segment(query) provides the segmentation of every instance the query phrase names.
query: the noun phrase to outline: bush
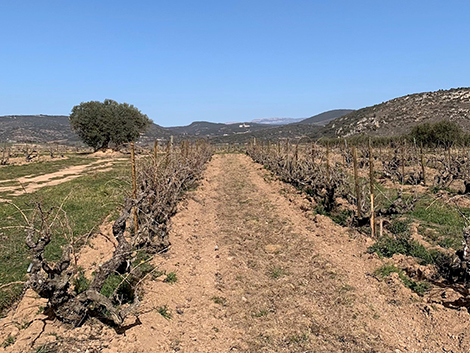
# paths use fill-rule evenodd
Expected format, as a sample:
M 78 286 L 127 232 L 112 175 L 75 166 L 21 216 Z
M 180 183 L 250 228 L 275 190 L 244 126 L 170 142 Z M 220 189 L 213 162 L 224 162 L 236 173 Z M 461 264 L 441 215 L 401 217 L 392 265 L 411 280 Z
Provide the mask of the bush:
M 425 123 L 413 127 L 409 137 L 417 142 L 427 146 L 442 146 L 447 149 L 455 144 L 462 143 L 465 141 L 466 137 L 461 127 L 454 122 L 444 120 L 434 124 Z

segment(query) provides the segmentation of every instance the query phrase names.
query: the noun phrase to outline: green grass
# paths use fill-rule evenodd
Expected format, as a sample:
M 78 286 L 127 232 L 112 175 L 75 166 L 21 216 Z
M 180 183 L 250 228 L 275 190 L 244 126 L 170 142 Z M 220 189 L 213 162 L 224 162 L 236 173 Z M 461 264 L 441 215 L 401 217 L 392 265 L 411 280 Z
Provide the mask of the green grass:
M 279 267 L 273 267 L 270 271 L 269 273 L 270 277 L 274 279 L 278 279 L 287 275 L 288 275 L 288 271 L 286 269 Z
M 464 220 L 455 207 L 455 206 L 447 204 L 439 200 L 436 201 L 433 197 L 426 197 L 417 202 L 415 209 L 411 214 L 411 216 L 425 223 L 441 225 L 442 226 L 448 226 L 462 229 L 464 224 Z M 470 209 L 463 208 L 462 211 L 467 217 L 470 217 Z
M 348 226 L 354 215 L 354 211 L 350 210 L 334 210 L 331 212 L 327 212 L 322 204 L 318 204 L 315 208 L 314 210 L 314 214 L 317 214 L 329 217 L 336 223 L 344 227 Z
M 419 201 L 416 205 L 415 210 L 409 214 L 420 223 L 421 229 L 430 229 L 425 232 L 424 236 L 429 235 L 427 239 L 444 247 L 451 247 L 456 250 L 460 248 L 463 238 L 462 230 L 465 226 L 465 221 L 458 211 L 455 206 L 443 202 L 439 200 L 436 201 L 433 197 L 429 196 Z M 462 213 L 468 218 L 470 218 L 470 209 L 466 208 L 461 208 Z
M 79 294 L 87 290 L 89 286 L 90 282 L 85 276 L 83 269 L 79 269 L 78 274 L 78 275 L 73 281 L 73 286 L 76 293 Z
M 148 253 L 144 250 L 138 250 L 134 260 L 133 262 L 133 266 L 138 268 L 140 273 L 140 277 L 142 277 L 151 272 L 156 268 L 151 264 L 148 261 L 152 259 L 152 255 Z
M 171 272 L 167 274 L 165 279 L 164 282 L 172 284 L 176 283 L 178 281 L 177 276 L 175 272 Z
M 257 312 L 252 314 L 253 319 L 254 318 L 258 318 L 263 317 L 268 315 L 268 311 L 266 310 L 261 310 Z
M 117 217 L 119 207 L 123 201 L 125 192 L 130 189 L 130 170 L 125 163 L 118 163 L 108 172 L 86 175 L 65 183 L 50 187 L 45 187 L 32 194 L 22 195 L 14 198 L 13 202 L 27 214 L 31 213 L 31 200 L 39 201 L 44 205 L 44 209 L 59 205 L 67 198 L 63 208 L 66 212 L 75 237 L 85 234 L 98 227 L 109 214 L 113 218 Z M 4 203 L 0 203 L 0 264 L 8 264 L 8 266 L 0 266 L 0 285 L 16 281 L 24 281 L 26 277 L 26 270 L 30 262 L 28 258 L 29 252 L 25 244 L 25 236 L 24 229 L 17 226 L 24 226 L 25 222 L 20 213 L 11 205 Z M 14 285 L 0 290 L 0 312 L 11 305 L 13 301 L 17 299 L 22 290 L 22 285 Z M 60 232 L 56 232 L 45 253 L 46 259 L 54 261 L 61 257 L 61 246 L 66 243 Z M 90 159 L 75 157 L 68 160 L 60 160 L 51 162 L 51 170 L 47 169 L 49 163 L 45 163 L 41 167 L 51 171 L 62 168 L 67 165 L 71 165 L 71 159 L 79 163 L 91 163 Z M 26 171 L 17 169 L 14 176 L 32 174 L 32 169 L 39 167 L 33 164 L 25 166 Z M 19 227 L 17 228 L 3 228 L 5 227 Z
M 157 310 L 164 318 L 168 320 L 172 319 L 172 315 L 167 305 L 166 305 L 159 307 Z
M 368 253 L 376 253 L 381 257 L 389 258 L 396 254 L 401 254 L 417 258 L 421 264 L 425 265 L 432 264 L 440 265 L 446 262 L 446 255 L 436 250 L 428 250 L 423 245 L 412 239 L 411 239 L 409 235 L 400 235 L 395 237 L 388 236 L 384 236 L 378 239 L 375 244 L 368 248 Z
M 409 234 L 410 232 L 410 228 L 411 220 L 408 218 L 404 219 L 398 218 L 394 218 L 391 222 L 387 228 L 391 233 L 396 235 L 401 234 Z
M 134 298 L 134 292 L 131 285 L 125 280 L 123 276 L 117 274 L 113 274 L 107 277 L 100 292 L 103 295 L 110 298 L 115 291 L 119 297 L 122 303 L 128 303 L 133 302 Z
M 375 276 L 383 279 L 388 277 L 392 273 L 397 273 L 399 277 L 405 286 L 420 295 L 422 295 L 427 292 L 430 288 L 430 284 L 426 282 L 416 282 L 412 280 L 400 269 L 393 265 L 389 264 L 385 264 L 379 268 L 374 272 Z
M 336 223 L 341 226 L 345 227 L 349 225 L 354 215 L 354 211 L 350 210 L 343 210 L 341 211 L 333 212 L 330 214 L 330 218 Z

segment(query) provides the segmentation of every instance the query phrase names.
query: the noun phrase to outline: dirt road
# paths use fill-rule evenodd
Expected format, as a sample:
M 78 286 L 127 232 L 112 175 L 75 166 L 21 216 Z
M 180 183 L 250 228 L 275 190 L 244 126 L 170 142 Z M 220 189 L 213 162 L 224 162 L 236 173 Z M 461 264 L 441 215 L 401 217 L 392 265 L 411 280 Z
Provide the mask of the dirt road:
M 102 159 L 83 165 L 75 165 L 67 167 L 56 172 L 38 175 L 33 175 L 11 179 L 0 180 L 0 183 L 16 183 L 12 186 L 0 186 L 0 193 L 7 193 L 8 198 L 34 192 L 42 188 L 58 185 L 75 179 L 87 174 L 102 172 L 106 172 L 111 170 L 114 162 L 125 160 L 117 158 L 113 160 L 109 159 Z M 8 200 L 0 199 L 0 202 L 4 202 Z
M 377 280 L 372 274 L 383 262 L 374 255 L 365 254 L 370 240 L 354 232 L 334 224 L 324 216 L 313 216 L 309 204 L 292 188 L 276 180 L 260 166 L 243 154 L 214 155 L 198 190 L 190 193 L 173 220 L 170 252 L 153 260 L 160 270 L 176 273 L 178 281 L 173 284 L 162 282 L 162 277 L 149 281 L 144 285 L 142 302 L 137 317 L 128 318 L 128 330 L 120 334 L 95 322 L 74 330 L 68 330 L 59 323 L 47 321 L 42 316 L 24 317 L 22 306 L 31 307 L 31 298 L 0 322 L 0 340 L 5 339 L 8 332 L 15 332 L 15 342 L 7 350 L 33 350 L 51 341 L 59 351 L 70 349 L 109 352 L 152 352 L 171 351 L 194 352 L 261 351 L 403 351 L 468 351 L 470 347 L 470 322 L 468 312 L 447 309 L 411 292 L 394 276 L 388 281 Z M 26 329 L 13 329 L 13 322 L 20 326 L 21 320 L 32 321 Z

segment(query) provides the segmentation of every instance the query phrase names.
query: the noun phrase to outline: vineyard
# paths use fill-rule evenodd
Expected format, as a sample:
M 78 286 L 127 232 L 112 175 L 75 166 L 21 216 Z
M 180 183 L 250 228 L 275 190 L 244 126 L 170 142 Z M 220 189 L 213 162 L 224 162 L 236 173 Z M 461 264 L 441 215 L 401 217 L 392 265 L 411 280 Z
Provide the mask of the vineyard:
M 0 321 L 0 351 L 77 351 L 104 352 L 127 351 L 382 351 L 465 350 L 470 344 L 464 328 L 468 326 L 468 254 L 470 203 L 468 198 L 470 165 L 468 149 L 456 146 L 437 148 L 406 141 L 361 141 L 341 140 L 299 144 L 253 140 L 249 146 L 211 146 L 204 142 L 160 143 L 146 149 L 131 144 L 113 158 L 113 162 L 80 157 L 64 149 L 63 156 L 49 156 L 47 161 L 4 167 L 7 187 L 14 187 L 13 180 L 24 180 L 23 191 L 35 183 L 31 173 L 54 180 L 60 171 L 65 182 L 55 185 L 37 181 L 33 193 L 4 189 L 0 196 L 6 200 L 2 234 L 14 241 L 10 247 L 0 246 L 1 256 L 13 266 L 0 269 L 0 300 L 4 317 Z M 75 165 L 83 169 L 73 180 L 66 179 Z M 18 160 L 25 158 L 20 149 L 16 150 Z
M 126 198 L 123 206 L 112 228 L 112 234 L 118 243 L 111 258 L 93 271 L 93 278 L 87 278 L 82 268 L 77 265 L 77 252 L 87 241 L 91 233 L 77 234 L 64 206 L 68 201 L 66 197 L 61 204 L 52 206 L 46 205 L 38 199 L 28 201 L 28 209 L 22 209 L 13 202 L 7 201 L 23 219 L 25 226 L 8 226 L 4 229 L 21 228 L 26 234 L 25 242 L 31 252 L 30 263 L 28 268 L 29 278 L 25 284 L 25 288 L 31 288 L 43 298 L 47 298 L 47 309 L 54 317 L 78 327 L 91 315 L 118 325 L 122 324 L 123 320 L 133 307 L 138 305 L 138 285 L 153 269 L 147 263 L 153 254 L 164 252 L 169 248 L 168 229 L 170 218 L 175 214 L 177 205 L 185 190 L 194 188 L 206 162 L 210 159 L 212 153 L 210 147 L 202 141 L 192 145 L 185 141 L 179 150 L 168 143 L 163 151 L 159 154 L 157 143 L 151 154 L 144 155 L 142 149 L 137 164 L 134 145 L 131 150 L 132 167 L 133 193 Z M 7 305 L 16 294 L 22 281 L 15 281 L 1 286 L 3 306 Z M 7 161 L 13 154 L 9 148 L 4 154 L 8 156 Z M 133 303 L 124 310 L 122 305 Z
M 334 143 L 292 145 L 288 143 L 252 142 L 247 153 L 256 161 L 275 173 L 284 181 L 293 185 L 307 194 L 315 206 L 314 212 L 329 217 L 341 226 L 354 228 L 366 236 L 374 238 L 376 243 L 367 250 L 389 259 L 395 254 L 413 256 L 419 265 L 429 265 L 430 269 L 417 271 L 415 267 L 392 270 L 397 272 L 404 270 L 410 278 L 402 276 L 405 284 L 421 295 L 430 289 L 432 285 L 459 287 L 465 298 L 448 305 L 457 307 L 469 305 L 466 286 L 469 279 L 467 250 L 469 241 L 470 191 L 470 154 L 467 148 L 442 148 L 424 149 L 422 145 L 394 141 L 385 145 L 373 146 L 371 142 L 351 146 L 346 140 Z

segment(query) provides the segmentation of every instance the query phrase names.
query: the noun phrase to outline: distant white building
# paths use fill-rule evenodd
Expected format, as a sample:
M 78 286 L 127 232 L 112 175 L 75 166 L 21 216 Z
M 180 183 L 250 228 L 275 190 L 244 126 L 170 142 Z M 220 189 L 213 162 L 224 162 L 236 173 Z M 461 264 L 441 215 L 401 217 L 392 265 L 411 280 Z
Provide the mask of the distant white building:
M 244 124 L 240 124 L 239 127 L 242 128 L 248 128 L 251 126 L 247 124 L 242 123 Z

